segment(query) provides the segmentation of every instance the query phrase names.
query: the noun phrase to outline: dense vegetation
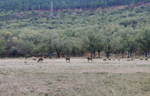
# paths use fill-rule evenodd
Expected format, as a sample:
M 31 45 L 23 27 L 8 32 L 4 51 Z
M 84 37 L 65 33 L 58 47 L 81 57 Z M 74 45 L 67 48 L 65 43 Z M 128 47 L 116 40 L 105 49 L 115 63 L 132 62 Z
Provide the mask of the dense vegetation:
M 106 7 L 118 5 L 127 5 L 141 3 L 145 3 L 150 1 L 148 0 L 53 0 L 54 3 L 54 9 L 65 8 L 86 8 L 90 7 L 94 8 L 101 7 Z M 4 11 L 4 10 L 8 10 L 19 11 L 25 10 L 46 9 L 50 9 L 51 7 L 51 2 L 52 0 L 0 0 L 0 9 Z
M 56 52 L 58 55 L 63 54 L 75 56 L 81 55 L 85 52 L 90 52 L 94 54 L 96 52 L 100 53 L 101 51 L 105 52 L 107 57 L 109 57 L 110 53 L 123 53 L 127 51 L 131 53 L 134 52 L 144 52 L 146 57 L 150 47 L 150 27 L 149 29 L 150 23 L 150 7 L 146 6 L 141 8 L 140 7 L 134 8 L 107 10 L 103 10 L 99 8 L 94 11 L 84 11 L 81 9 L 75 9 L 74 11 L 68 10 L 64 10 L 60 12 L 55 12 L 53 18 L 50 18 L 50 13 L 45 11 L 46 12 L 33 11 L 35 10 L 17 13 L 10 12 L 10 15 L 6 12 L 1 13 L 0 32 L 0 56 L 14 56 L 17 54 L 18 56 L 33 55 L 47 55 L 52 56 L 52 53 Z M 129 11 L 129 14 L 127 18 L 127 11 Z M 8 14 L 3 16 L 2 14 Z

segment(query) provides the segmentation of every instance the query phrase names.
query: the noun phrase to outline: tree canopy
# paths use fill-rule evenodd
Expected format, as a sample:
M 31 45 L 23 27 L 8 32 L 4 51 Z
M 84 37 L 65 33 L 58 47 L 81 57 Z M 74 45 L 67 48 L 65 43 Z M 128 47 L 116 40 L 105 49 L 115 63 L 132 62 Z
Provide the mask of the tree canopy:
M 114 9 L 112 10 L 111 8 L 105 9 L 98 8 L 94 10 L 82 10 L 82 8 L 73 10 L 67 9 L 61 10 L 63 11 L 58 11 L 54 12 L 54 17 L 50 17 L 50 12 L 46 11 L 42 11 L 42 12 L 35 10 L 26 11 L 22 12 L 6 11 L 2 11 L 0 14 L 0 38 L 1 36 L 0 43 L 0 52 L 1 56 L 18 56 L 41 55 L 45 55 L 51 58 L 55 53 L 59 58 L 61 54 L 65 55 L 78 56 L 83 56 L 83 53 L 88 52 L 92 53 L 93 58 L 96 51 L 98 52 L 100 58 L 100 52 L 105 52 L 108 58 L 111 53 L 116 54 L 122 54 L 127 51 L 129 53 L 138 52 L 145 53 L 145 57 L 150 50 L 149 47 L 149 37 L 150 15 L 150 8 L 147 4 L 147 6 L 135 8 Z M 126 15 L 128 10 L 128 16 Z

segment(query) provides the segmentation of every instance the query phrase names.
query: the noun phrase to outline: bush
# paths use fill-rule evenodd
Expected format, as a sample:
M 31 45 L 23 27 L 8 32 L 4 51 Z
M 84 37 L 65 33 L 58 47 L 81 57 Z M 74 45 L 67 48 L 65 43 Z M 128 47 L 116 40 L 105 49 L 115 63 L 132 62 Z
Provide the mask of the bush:
M 148 60 L 148 57 L 145 57 L 145 60 Z
M 20 12 L 21 17 L 23 15 L 25 14 L 22 12 Z
M 134 60 L 134 58 L 131 58 L 131 60 Z
M 108 60 L 111 60 L 111 58 L 108 58 Z
M 27 54 L 27 57 L 31 57 L 31 55 L 29 54 Z
M 142 12 L 142 9 L 138 7 L 137 7 L 133 9 L 136 11 L 134 12 L 138 13 Z
M 127 58 L 127 61 L 131 61 L 131 59 L 129 58 Z
M 143 60 L 143 58 L 141 57 L 138 59 Z
M 76 9 L 76 14 L 82 14 L 83 12 L 83 10 L 81 9 L 77 10 Z
M 103 61 L 106 61 L 108 59 L 104 58 L 103 57 Z
M 36 58 L 33 58 L 33 60 L 36 60 Z
M 31 15 L 32 15 L 32 12 L 30 11 L 26 14 Z

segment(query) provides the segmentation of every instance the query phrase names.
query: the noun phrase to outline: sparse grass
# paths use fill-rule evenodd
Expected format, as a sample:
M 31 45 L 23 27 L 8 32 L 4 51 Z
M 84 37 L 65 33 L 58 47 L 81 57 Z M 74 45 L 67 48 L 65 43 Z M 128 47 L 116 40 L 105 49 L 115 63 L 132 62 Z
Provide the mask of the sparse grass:
M 45 59 L 43 63 L 38 63 L 31 60 L 28 60 L 28 65 L 24 63 L 24 59 L 18 60 L 5 60 L 5 59 L 0 61 L 0 92 L 1 96 L 57 96 L 136 96 L 149 96 L 150 94 L 150 68 L 149 61 L 145 61 L 135 60 L 131 62 L 129 62 L 124 59 L 125 60 L 115 61 L 107 61 L 105 62 L 101 59 L 96 59 L 95 58 L 94 63 L 81 63 L 88 61 L 85 59 L 73 59 L 72 58 L 71 63 L 65 63 L 67 62 L 63 59 L 59 59 L 53 60 Z

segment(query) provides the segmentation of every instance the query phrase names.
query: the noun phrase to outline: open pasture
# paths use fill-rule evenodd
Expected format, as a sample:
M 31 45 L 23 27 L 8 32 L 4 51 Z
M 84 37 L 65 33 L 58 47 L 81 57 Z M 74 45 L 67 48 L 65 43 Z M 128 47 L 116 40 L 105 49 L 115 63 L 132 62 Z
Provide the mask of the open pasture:
M 118 60 L 104 61 L 101 59 L 93 59 L 93 62 L 89 61 L 89 63 L 87 59 L 78 59 L 74 58 L 69 61 L 71 62 L 66 62 L 65 58 L 61 59 L 46 59 L 45 58 L 43 62 L 38 62 L 31 59 L 26 60 L 24 59 L 1 59 L 0 62 L 0 96 L 150 96 L 150 62 L 148 59 L 147 61 L 143 60 L 136 59 L 132 61 L 128 61 L 125 59 L 121 59 L 119 62 Z

